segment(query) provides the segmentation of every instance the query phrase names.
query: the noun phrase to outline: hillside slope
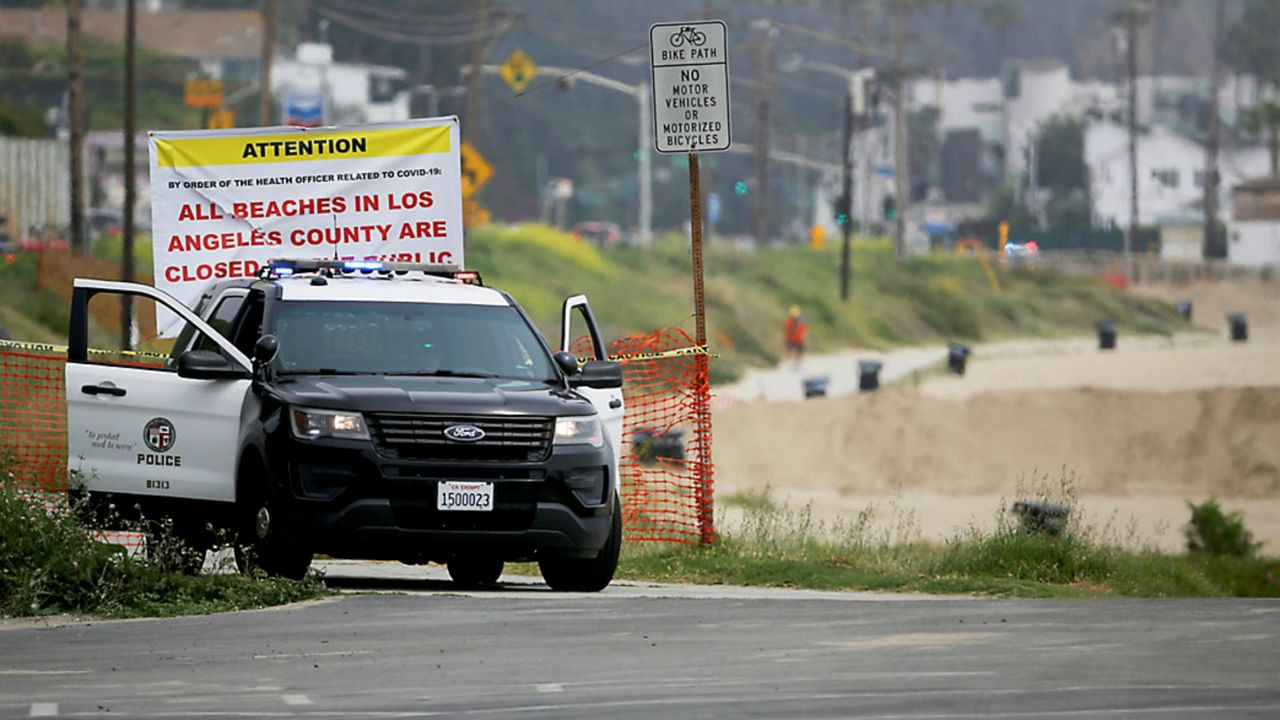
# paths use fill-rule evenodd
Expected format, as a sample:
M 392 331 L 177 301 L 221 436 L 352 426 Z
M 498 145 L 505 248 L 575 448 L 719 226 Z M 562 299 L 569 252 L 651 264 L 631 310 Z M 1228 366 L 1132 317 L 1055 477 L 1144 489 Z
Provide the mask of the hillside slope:
M 838 302 L 838 251 L 795 247 L 750 251 L 713 243 L 706 251 L 706 292 L 710 343 L 719 360 L 713 365 L 716 378 L 729 379 L 746 366 L 773 365 L 782 356 L 781 329 L 788 307 L 799 304 L 809 322 L 812 353 L 852 346 L 883 348 L 900 345 L 1022 336 L 1047 337 L 1092 333 L 1095 320 L 1115 318 L 1126 332 L 1170 333 L 1184 326 L 1174 310 L 1164 301 L 1120 293 L 1092 279 L 1053 276 L 1026 268 L 993 268 L 998 290 L 975 259 L 950 256 L 928 256 L 897 264 L 888 242 L 870 242 L 855 247 L 852 297 L 848 303 Z M 487 283 L 507 290 L 523 304 L 549 338 L 558 336 L 560 303 L 570 294 L 587 293 L 609 339 L 675 325 L 694 334 L 691 265 L 687 239 L 671 235 L 649 248 L 624 246 L 601 249 L 544 226 L 492 225 L 468 233 L 466 265 L 481 271 Z M 16 262 L 0 266 L 0 300 L 10 316 L 27 318 L 0 322 L 25 339 L 56 340 L 66 332 L 66 300 L 51 284 L 69 285 L 69 276 L 55 256 L 47 257 L 44 290 L 35 292 L 35 258 L 21 255 Z

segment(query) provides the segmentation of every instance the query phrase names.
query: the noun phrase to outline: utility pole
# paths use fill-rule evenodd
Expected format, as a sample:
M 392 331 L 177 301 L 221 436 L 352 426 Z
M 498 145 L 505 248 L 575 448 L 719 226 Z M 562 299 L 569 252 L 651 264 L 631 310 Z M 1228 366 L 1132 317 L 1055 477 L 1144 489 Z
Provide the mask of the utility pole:
M 894 240 L 895 258 L 900 261 L 905 260 L 907 256 L 906 236 L 906 216 L 908 209 L 909 176 L 906 119 L 906 73 L 904 65 L 905 33 L 905 7 L 900 0 L 894 3 L 892 14 L 892 48 L 894 110 L 894 172 L 896 204 L 896 215 L 894 219 Z
M 861 191 L 860 216 L 859 228 L 861 235 L 865 238 L 871 236 L 868 230 L 869 220 L 869 207 L 871 203 L 871 167 L 873 163 L 871 155 L 872 144 L 869 131 L 862 139 L 860 145 L 861 155 L 863 159 L 863 172 L 858 180 Z M 865 68 L 869 66 L 867 50 L 869 39 L 869 4 L 864 2 L 857 5 L 860 43 L 859 50 L 859 68 Z M 876 110 L 869 106 L 866 113 L 868 117 Z M 869 122 L 864 127 L 872 127 Z
M 272 91 L 272 70 L 277 10 L 276 0 L 263 0 L 263 17 L 262 40 L 260 59 L 259 102 L 258 122 L 261 127 L 273 124 Z
M 1130 223 L 1129 232 L 1124 236 L 1123 257 L 1127 275 L 1133 280 L 1132 252 L 1139 226 L 1138 167 L 1137 150 L 1138 134 L 1137 111 L 1137 78 L 1138 66 L 1137 33 L 1140 9 L 1139 4 L 1135 3 L 1127 8 L 1125 20 L 1127 68 L 1128 80 L 1128 116 L 1130 191 Z
M 854 81 L 851 77 L 847 91 L 844 112 L 844 127 L 842 149 L 842 191 L 839 200 L 840 207 L 838 221 L 841 227 L 842 239 L 840 274 L 840 299 L 847 302 L 850 292 L 852 208 L 852 141 L 854 121 Z
M 88 251 L 85 229 L 84 146 L 85 124 L 83 101 L 83 86 L 81 48 L 82 32 L 82 0 L 68 0 L 67 9 L 68 97 L 68 126 L 70 134 L 70 245 L 75 252 L 84 254 Z
M 1225 21 L 1225 0 L 1216 0 L 1210 95 L 1210 105 L 1208 135 L 1206 143 L 1206 158 L 1203 185 L 1203 203 L 1204 221 L 1202 254 L 1206 258 L 1226 257 L 1225 244 L 1219 236 L 1217 219 L 1219 195 L 1218 162 L 1220 123 L 1219 99 L 1222 69 L 1221 56 L 1223 33 Z
M 766 22 L 760 27 L 762 38 L 756 43 L 754 59 L 760 83 L 756 89 L 756 154 L 755 163 L 756 179 L 754 227 L 757 244 L 762 247 L 767 246 L 770 240 L 769 221 L 769 174 L 768 157 L 770 138 L 770 107 L 774 81 L 772 35 L 776 30 Z
M 471 133 L 463 132 L 464 136 L 470 141 L 478 140 L 477 134 L 479 130 L 478 119 L 481 112 L 481 74 L 478 69 L 483 65 L 485 42 L 485 34 L 489 9 L 489 0 L 480 0 L 476 18 L 476 35 L 472 50 L 472 59 L 471 66 L 474 70 L 467 76 L 467 98 L 464 121 L 464 126 L 472 129 Z
M 123 168 L 125 187 L 122 239 L 122 278 L 124 282 L 134 282 L 134 212 L 136 204 L 135 169 L 136 99 L 135 69 L 136 53 L 136 0 L 126 0 L 124 109 Z M 130 295 L 121 293 L 121 349 L 132 349 L 133 306 Z
M 894 161 L 896 206 L 894 245 L 896 260 L 903 261 L 908 257 L 906 236 L 906 219 L 909 209 L 909 177 L 908 135 L 906 105 L 907 82 L 903 56 L 905 41 L 906 6 L 899 0 L 893 4 L 893 38 L 894 114 L 895 157 Z

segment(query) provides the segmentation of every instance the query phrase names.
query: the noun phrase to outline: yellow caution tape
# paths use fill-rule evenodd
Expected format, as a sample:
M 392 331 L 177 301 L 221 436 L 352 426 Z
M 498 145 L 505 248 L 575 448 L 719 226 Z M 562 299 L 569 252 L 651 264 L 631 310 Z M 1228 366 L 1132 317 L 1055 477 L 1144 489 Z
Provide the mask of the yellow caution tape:
M 710 358 L 719 358 L 719 355 L 711 354 L 706 346 L 691 346 L 664 351 L 640 353 L 610 357 L 610 361 L 621 362 L 653 360 L 693 355 L 704 355 Z M 66 353 L 69 349 L 64 345 L 6 340 L 0 340 L 0 350 L 18 350 L 51 353 Z M 117 351 L 89 348 L 87 353 L 95 355 L 119 355 L 133 357 L 159 359 L 170 359 L 170 354 L 145 351 L 121 350 Z
M 40 343 L 6 340 L 0 340 L 0 350 L 19 350 L 49 353 L 65 353 L 69 350 L 67 346 L 47 343 Z M 117 350 L 118 351 L 89 348 L 87 352 L 94 355 L 119 355 L 133 357 L 161 359 L 167 359 L 171 356 L 166 353 L 160 353 L 149 351 Z
M 609 357 L 610 361 L 623 362 L 638 360 L 648 360 L 669 358 L 690 355 L 704 355 L 710 358 L 718 358 L 719 355 L 711 354 L 706 346 L 690 346 L 692 347 L 680 348 L 659 352 L 640 353 L 627 355 L 613 356 Z

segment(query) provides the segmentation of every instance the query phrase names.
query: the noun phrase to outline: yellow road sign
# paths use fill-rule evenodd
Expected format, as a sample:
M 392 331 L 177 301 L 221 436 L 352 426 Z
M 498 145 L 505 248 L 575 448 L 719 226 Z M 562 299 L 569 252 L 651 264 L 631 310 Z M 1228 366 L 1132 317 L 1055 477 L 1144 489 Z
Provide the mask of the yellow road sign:
M 462 197 L 466 199 L 472 197 L 492 176 L 493 170 L 482 155 L 470 143 L 464 142 L 460 148 Z
M 188 79 L 185 84 L 185 103 L 188 107 L 217 109 L 223 105 L 224 100 L 222 80 L 200 79 Z
M 536 78 L 538 69 L 535 63 L 524 53 L 520 50 L 515 50 L 500 67 L 501 76 L 515 92 L 520 93 Z
M 207 124 L 208 129 L 227 129 L 236 127 L 235 122 L 235 114 L 232 110 L 224 108 L 220 108 L 210 113 Z
M 463 218 L 465 227 L 473 229 L 488 224 L 491 220 L 491 216 L 488 210 L 482 206 L 479 202 L 473 199 L 467 199 L 463 201 Z

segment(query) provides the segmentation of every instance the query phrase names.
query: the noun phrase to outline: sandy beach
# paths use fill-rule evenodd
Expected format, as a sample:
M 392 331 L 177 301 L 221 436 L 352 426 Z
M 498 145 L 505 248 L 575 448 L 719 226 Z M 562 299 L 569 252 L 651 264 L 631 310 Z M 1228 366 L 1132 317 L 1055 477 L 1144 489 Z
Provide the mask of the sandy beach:
M 1242 511 L 1247 525 L 1272 553 L 1280 552 L 1280 286 L 1241 286 L 1206 285 L 1143 290 L 1170 299 L 1191 298 L 1203 327 L 1171 339 L 1121 336 L 1116 352 L 1100 352 L 1092 339 L 1008 342 L 976 347 L 965 377 L 924 372 L 876 392 L 807 400 L 741 401 L 715 413 L 716 496 L 764 492 L 793 508 L 808 506 L 814 518 L 827 522 L 850 521 L 873 503 L 883 524 L 905 525 L 907 516 L 922 538 L 943 541 L 968 526 L 992 527 L 1002 506 L 1030 495 L 1036 484 L 1058 487 L 1065 479 L 1075 494 L 1073 511 L 1099 528 L 1108 524 L 1128 540 L 1175 552 L 1185 546 L 1182 531 L 1190 515 L 1185 502 L 1217 498 L 1226 509 Z M 1246 311 L 1250 321 L 1250 341 L 1236 344 L 1227 338 L 1225 314 Z M 798 385 L 806 368 L 780 368 L 768 380 L 782 386 Z M 741 511 L 721 502 L 721 523 L 735 523 Z

